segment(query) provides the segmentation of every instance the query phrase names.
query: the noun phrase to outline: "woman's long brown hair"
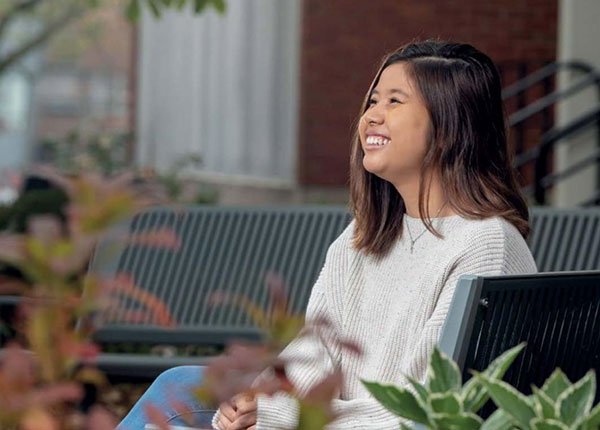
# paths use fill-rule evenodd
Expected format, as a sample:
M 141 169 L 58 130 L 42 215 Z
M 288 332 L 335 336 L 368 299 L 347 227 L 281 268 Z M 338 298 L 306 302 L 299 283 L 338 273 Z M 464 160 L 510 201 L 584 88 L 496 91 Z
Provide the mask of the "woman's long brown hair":
M 361 116 L 366 111 L 370 94 L 378 83 L 382 72 L 386 67 L 399 62 L 405 63 L 415 86 L 422 96 L 431 118 L 431 132 L 429 148 L 422 165 L 419 195 L 419 210 L 427 229 L 436 235 L 441 236 L 432 226 L 428 207 L 429 187 L 422 185 L 429 183 L 428 175 L 436 169 L 443 184 L 448 206 L 464 218 L 481 219 L 496 216 L 502 217 L 514 225 L 525 238 L 529 232 L 529 211 L 520 190 L 507 143 L 505 119 L 501 97 L 501 85 L 497 70 L 490 58 L 470 45 L 436 41 L 425 41 L 406 45 L 384 59 L 366 96 L 361 109 Z M 383 257 L 402 234 L 402 220 L 406 210 L 403 199 L 392 184 L 365 170 L 362 163 L 364 155 L 357 130 L 353 140 L 350 171 L 350 202 L 355 220 L 354 248 L 369 254 Z

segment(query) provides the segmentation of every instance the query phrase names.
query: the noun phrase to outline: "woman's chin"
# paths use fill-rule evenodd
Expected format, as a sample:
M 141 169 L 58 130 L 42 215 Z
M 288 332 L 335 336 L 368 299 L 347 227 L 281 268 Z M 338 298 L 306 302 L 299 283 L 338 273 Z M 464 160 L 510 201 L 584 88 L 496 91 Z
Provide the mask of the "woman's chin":
M 373 160 L 374 157 L 373 157 L 368 154 L 364 156 L 363 161 L 363 166 L 367 172 L 380 176 L 383 172 L 384 170 L 384 166 L 379 162 L 378 161 L 380 160 Z

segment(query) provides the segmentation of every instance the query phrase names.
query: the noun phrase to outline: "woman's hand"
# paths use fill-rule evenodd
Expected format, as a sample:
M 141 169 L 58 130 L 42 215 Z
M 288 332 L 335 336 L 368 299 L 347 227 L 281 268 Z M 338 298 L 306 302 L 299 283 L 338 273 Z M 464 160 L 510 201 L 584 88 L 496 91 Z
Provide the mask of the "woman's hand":
M 236 400 L 236 408 L 237 408 L 235 421 L 231 425 L 228 430 L 256 430 L 257 410 L 257 402 L 254 396 L 246 395 L 239 395 Z
M 234 421 L 236 417 L 236 410 L 234 400 L 236 399 L 234 398 L 226 402 L 222 403 L 219 407 L 219 416 L 217 421 L 218 427 L 222 430 L 229 430 L 230 426 Z
M 256 430 L 257 408 L 257 403 L 255 397 L 245 394 L 241 394 L 222 404 L 219 409 L 220 410 L 220 414 L 218 422 L 219 426 L 222 430 Z

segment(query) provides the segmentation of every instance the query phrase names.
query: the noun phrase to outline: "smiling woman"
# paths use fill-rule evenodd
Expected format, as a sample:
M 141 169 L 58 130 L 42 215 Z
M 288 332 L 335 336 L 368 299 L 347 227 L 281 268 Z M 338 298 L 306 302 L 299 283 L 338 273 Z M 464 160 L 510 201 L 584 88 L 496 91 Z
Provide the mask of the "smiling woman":
M 326 429 L 399 429 L 400 419 L 381 406 L 362 385 L 361 379 L 408 387 L 412 380 L 423 381 L 431 351 L 438 340 L 459 277 L 464 274 L 501 275 L 537 272 L 535 264 L 524 238 L 529 229 L 527 208 L 518 188 L 507 147 L 498 73 L 489 57 L 469 45 L 431 41 L 406 45 L 386 58 L 367 92 L 352 148 L 351 171 L 351 208 L 355 219 L 330 246 L 323 269 L 312 290 L 306 314 L 306 321 L 329 321 L 338 338 L 351 340 L 364 352 L 359 358 L 327 339 L 303 336 L 293 340 L 279 356 L 286 364 L 286 375 L 300 397 L 310 392 L 325 376 L 338 371 L 344 382 L 330 405 L 335 419 Z M 211 422 L 215 429 L 296 430 L 299 420 L 298 400 L 282 392 L 271 396 L 258 395 L 254 400 L 238 396 L 223 404 Z M 119 429 L 136 429 L 144 419 L 137 405 Z M 170 377 L 163 374 L 142 399 L 166 397 L 159 383 Z M 175 369 L 169 375 L 184 375 L 185 369 Z M 191 404 L 188 409 L 202 411 L 201 405 Z M 177 417 L 165 404 L 165 414 Z
M 422 219 L 427 230 L 438 235 L 430 220 L 430 213 L 446 216 L 458 214 L 467 219 L 482 219 L 498 216 L 511 223 L 525 237 L 528 233 L 528 210 L 519 188 L 507 145 L 499 75 L 490 58 L 470 45 L 429 41 L 405 46 L 385 58 L 365 98 L 352 151 L 351 170 L 351 200 L 356 222 L 354 243 L 357 248 L 382 256 L 402 234 L 404 224 L 396 222 L 403 214 Z

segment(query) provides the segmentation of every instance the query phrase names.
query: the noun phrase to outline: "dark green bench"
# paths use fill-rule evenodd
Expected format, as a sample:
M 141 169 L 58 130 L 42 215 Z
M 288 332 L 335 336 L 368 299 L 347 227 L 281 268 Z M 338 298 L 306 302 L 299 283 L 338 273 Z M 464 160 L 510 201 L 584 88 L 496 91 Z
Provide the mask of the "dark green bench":
M 463 382 L 471 377 L 470 369 L 481 371 L 487 367 L 493 359 L 506 350 L 522 342 L 528 342 L 526 347 L 503 378 L 523 393 L 531 394 L 531 383 L 540 388 L 556 367 L 560 367 L 572 381 L 579 380 L 590 369 L 600 369 L 600 271 L 583 271 L 577 272 L 545 273 L 515 276 L 487 277 L 467 275 L 460 278 L 439 342 L 440 349 L 457 362 L 463 373 Z M 482 416 L 488 416 L 494 409 L 491 401 L 482 411 Z
M 233 338 L 257 339 L 260 335 L 245 314 L 234 307 L 210 306 L 209 299 L 215 292 L 228 292 L 241 294 L 267 307 L 268 295 L 264 278 L 269 271 L 282 275 L 288 289 L 291 311 L 303 313 L 313 284 L 322 266 L 328 246 L 343 230 L 351 220 L 346 207 L 324 206 L 302 207 L 223 207 L 197 206 L 175 210 L 161 207 L 139 215 L 121 227 L 124 233 L 145 231 L 161 227 L 171 227 L 183 242 L 180 251 L 174 252 L 134 246 L 118 249 L 100 243 L 90 269 L 108 277 L 122 271 L 131 274 L 138 284 L 165 302 L 179 324 L 173 329 L 164 329 L 149 321 L 138 324 L 125 323 L 126 312 L 110 310 L 97 318 L 102 325 L 95 339 L 105 347 L 106 353 L 100 357 L 99 364 L 107 373 L 117 376 L 151 378 L 162 370 L 176 365 L 203 362 L 207 356 L 217 353 Z M 529 242 L 540 271 L 588 270 L 600 268 L 600 208 L 561 210 L 550 208 L 533 208 L 532 213 L 532 233 Z M 162 344 L 178 347 L 162 349 L 171 356 L 132 353 L 150 350 L 153 346 Z M 135 300 L 124 300 L 125 310 L 135 310 L 138 305 Z M 12 301 L 10 297 L 0 298 L 0 304 Z
M 102 354 L 99 365 L 111 375 L 153 377 L 161 370 L 177 365 L 203 362 L 206 356 L 217 352 L 233 338 L 257 339 L 260 335 L 247 316 L 237 308 L 210 306 L 209 299 L 215 292 L 229 292 L 243 295 L 266 307 L 268 299 L 264 276 L 270 271 L 280 274 L 286 283 L 292 312 L 303 312 L 313 284 L 323 263 L 328 246 L 343 230 L 350 220 L 346 207 L 195 207 L 178 214 L 168 209 L 157 209 L 135 217 L 126 229 L 135 232 L 166 226 L 174 229 L 183 242 L 180 252 L 160 251 L 137 247 L 125 248 L 108 266 L 97 258 L 91 268 L 110 276 L 122 271 L 132 274 L 139 284 L 165 302 L 177 320 L 178 326 L 174 329 L 163 329 L 148 321 L 144 324 L 118 323 L 125 315 L 113 312 L 105 315 L 102 327 L 98 332 L 96 340 L 110 349 L 120 344 L 130 347 L 134 344 L 204 345 L 209 349 L 201 349 L 190 356 L 175 355 L 167 357 L 123 353 L 119 350 Z M 532 234 L 529 242 L 540 271 L 582 270 L 600 268 L 600 209 L 559 210 L 548 208 L 534 208 L 532 212 Z M 129 301 L 124 309 L 135 309 L 135 301 Z M 99 256 L 104 251 L 100 245 Z
M 106 353 L 99 358 L 99 366 L 109 374 L 119 377 L 153 377 L 162 370 L 179 364 L 202 363 L 207 356 L 218 352 L 232 339 L 259 339 L 259 333 L 246 314 L 233 306 L 212 306 L 210 299 L 217 291 L 242 295 L 267 308 L 269 304 L 269 296 L 265 281 L 268 273 L 275 273 L 282 277 L 288 291 L 290 311 L 303 314 L 312 287 L 323 264 L 328 247 L 349 223 L 350 217 L 346 208 L 321 206 L 309 207 L 191 207 L 180 213 L 167 209 L 156 209 L 137 216 L 124 229 L 133 232 L 141 232 L 163 227 L 172 228 L 183 243 L 177 252 L 134 246 L 118 250 L 101 243 L 90 269 L 108 277 L 120 272 L 131 273 L 138 284 L 167 304 L 178 325 L 172 329 L 160 328 L 150 320 L 143 324 L 130 324 L 125 322 L 128 310 L 137 308 L 135 300 L 125 299 L 123 310 L 107 312 L 100 316 L 101 329 L 97 332 L 96 341 L 105 346 Z M 191 356 L 176 355 L 167 357 L 126 353 L 119 346 L 130 347 L 134 344 L 147 346 L 166 344 L 188 349 L 187 345 L 204 345 Z

